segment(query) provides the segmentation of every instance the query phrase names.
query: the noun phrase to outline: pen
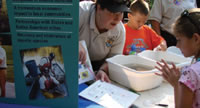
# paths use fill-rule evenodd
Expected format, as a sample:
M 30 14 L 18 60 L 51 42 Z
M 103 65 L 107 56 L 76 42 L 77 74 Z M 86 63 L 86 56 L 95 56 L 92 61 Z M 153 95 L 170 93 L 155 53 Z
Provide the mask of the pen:
M 155 104 L 155 105 L 163 107 L 168 107 L 168 105 L 166 104 Z

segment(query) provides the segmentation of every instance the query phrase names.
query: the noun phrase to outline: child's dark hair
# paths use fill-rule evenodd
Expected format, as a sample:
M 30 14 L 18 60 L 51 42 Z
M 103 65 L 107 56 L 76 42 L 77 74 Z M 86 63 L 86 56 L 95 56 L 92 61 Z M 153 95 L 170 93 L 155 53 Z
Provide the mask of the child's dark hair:
M 185 10 L 182 14 L 177 20 L 174 25 L 174 34 L 177 35 L 182 34 L 187 37 L 190 38 L 192 38 L 193 34 L 196 33 L 200 34 L 200 19 L 199 21 L 200 17 L 200 8 L 194 8 L 196 9 L 192 9 L 188 11 L 189 10 Z
M 149 11 L 149 7 L 147 2 L 143 0 L 135 0 L 131 3 L 130 8 L 130 9 L 133 13 L 138 12 L 145 15 L 146 17 L 148 15 Z
M 194 33 L 198 33 L 200 36 L 200 8 L 193 8 L 195 9 L 186 10 L 182 13 L 180 17 L 177 19 L 174 25 L 174 29 L 173 27 L 174 33 L 176 35 L 181 35 L 185 36 L 190 39 L 191 38 L 193 37 Z M 199 52 L 196 56 L 195 54 L 195 58 L 198 58 L 200 55 L 200 50 Z

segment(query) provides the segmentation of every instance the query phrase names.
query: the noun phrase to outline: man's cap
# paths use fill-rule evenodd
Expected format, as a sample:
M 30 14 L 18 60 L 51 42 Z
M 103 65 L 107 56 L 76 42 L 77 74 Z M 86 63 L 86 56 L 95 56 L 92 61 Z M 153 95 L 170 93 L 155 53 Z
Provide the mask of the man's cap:
M 130 4 L 130 0 L 97 0 L 97 4 L 101 4 L 99 5 L 103 8 L 105 8 L 114 13 L 119 12 L 130 12 L 130 8 L 129 10 L 128 5 Z

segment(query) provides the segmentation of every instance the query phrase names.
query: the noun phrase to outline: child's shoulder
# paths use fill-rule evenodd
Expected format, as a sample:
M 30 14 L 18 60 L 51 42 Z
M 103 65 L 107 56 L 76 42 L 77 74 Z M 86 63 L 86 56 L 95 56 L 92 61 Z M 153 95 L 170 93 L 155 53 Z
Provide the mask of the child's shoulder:
M 196 62 L 196 63 L 189 65 L 191 66 L 186 66 L 182 68 L 183 70 L 184 71 L 188 71 L 192 70 L 194 72 L 200 73 L 200 62 Z
M 143 25 L 144 29 L 145 28 L 151 29 L 148 25 Z
M 142 25 L 143 29 L 150 31 L 154 30 L 147 25 L 143 25 L 143 27 Z
M 147 33 L 147 31 L 152 34 L 155 34 L 155 32 L 152 28 L 147 25 L 143 25 L 143 31 L 144 29 Z
M 191 65 L 191 68 L 199 72 L 200 74 L 200 61 L 197 62 Z

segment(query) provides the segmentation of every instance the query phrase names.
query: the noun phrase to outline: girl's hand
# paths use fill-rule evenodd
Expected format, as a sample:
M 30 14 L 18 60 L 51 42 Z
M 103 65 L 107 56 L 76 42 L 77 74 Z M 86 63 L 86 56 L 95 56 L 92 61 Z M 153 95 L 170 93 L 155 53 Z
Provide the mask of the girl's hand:
M 178 83 L 178 81 L 180 77 L 180 72 L 178 68 L 177 69 L 174 63 L 172 63 L 172 67 L 168 67 L 170 66 L 163 60 L 161 60 L 161 63 L 157 62 L 157 64 L 161 67 L 156 67 L 158 66 L 154 67 L 157 68 L 160 72 L 161 70 L 162 74 L 155 74 L 161 76 L 166 80 L 173 86 L 177 85 Z
M 99 70 L 96 76 L 96 80 L 99 80 L 104 81 L 110 83 L 111 82 L 109 78 L 106 73 L 102 70 Z

